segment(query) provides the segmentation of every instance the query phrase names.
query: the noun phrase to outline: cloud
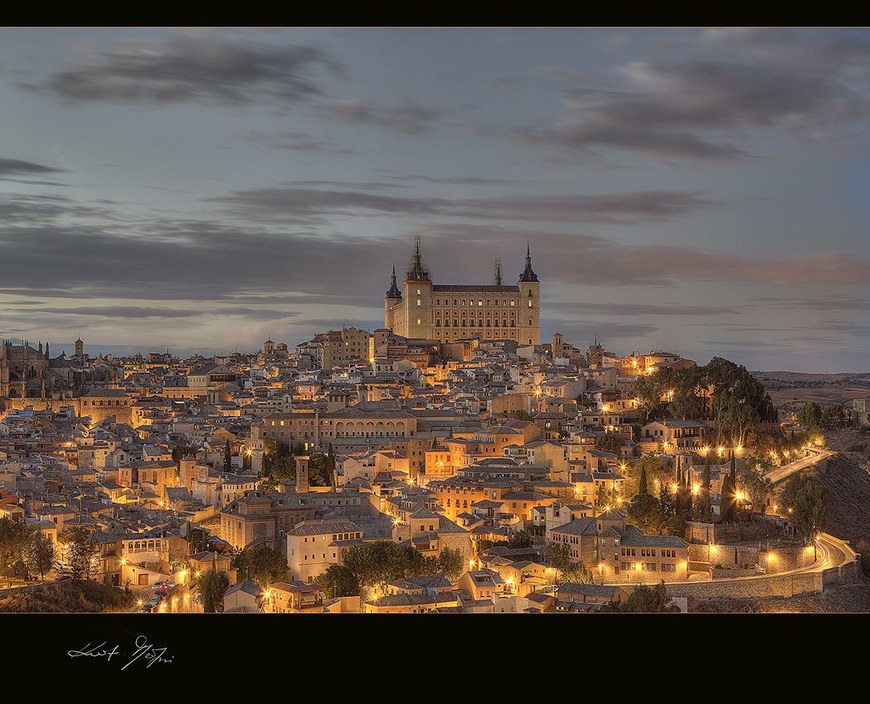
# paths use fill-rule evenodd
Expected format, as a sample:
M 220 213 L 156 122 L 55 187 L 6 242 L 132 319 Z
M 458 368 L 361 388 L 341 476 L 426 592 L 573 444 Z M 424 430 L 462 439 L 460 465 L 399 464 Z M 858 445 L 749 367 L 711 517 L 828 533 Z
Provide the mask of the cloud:
M 723 314 L 733 314 L 741 312 L 735 308 L 710 306 L 698 306 L 675 304 L 654 305 L 638 303 L 594 303 L 580 300 L 576 302 L 547 302 L 547 308 L 554 311 L 584 313 L 599 313 L 607 315 L 626 316 L 715 316 Z
M 527 239 L 531 240 L 535 268 L 542 280 L 589 285 L 639 285 L 672 286 L 688 281 L 748 282 L 786 286 L 863 284 L 870 280 L 870 261 L 846 253 L 823 251 L 785 257 L 773 260 L 750 256 L 723 255 L 690 245 L 624 244 L 614 239 L 591 235 L 536 231 L 530 237 L 529 232 L 494 226 L 434 225 L 422 229 L 427 256 L 438 263 L 440 270 L 462 273 L 468 262 L 489 262 L 497 254 L 524 251 Z M 456 242 L 462 242 L 463 261 L 457 263 L 454 256 Z M 509 271 L 510 261 L 502 254 L 505 271 Z
M 243 135 L 244 139 L 262 144 L 270 149 L 281 149 L 296 152 L 318 154 L 331 154 L 339 156 L 353 156 L 361 153 L 356 150 L 339 147 L 301 131 L 289 130 L 283 130 L 275 135 L 268 135 L 256 130 L 252 130 Z
M 768 296 L 764 297 L 758 297 L 750 300 L 772 307 L 787 309 L 804 309 L 830 311 L 847 310 L 870 310 L 870 302 L 865 298 L 846 295 L 823 295 L 812 298 L 804 297 L 793 298 Z
M 203 315 L 217 315 L 244 316 L 248 318 L 267 320 L 299 316 L 298 312 L 245 307 L 240 306 L 236 307 L 181 309 L 162 307 L 128 306 L 90 306 L 71 308 L 49 307 L 21 310 L 12 307 L 5 309 L 11 313 L 21 312 L 27 315 L 40 314 L 52 314 L 74 316 L 92 316 L 127 319 L 158 318 L 180 318 L 195 317 Z
M 584 340 L 591 340 L 596 336 L 600 339 L 629 339 L 643 337 L 657 331 L 658 327 L 649 323 L 639 324 L 611 323 L 600 321 L 590 321 L 565 318 L 553 318 L 547 317 L 546 322 L 559 331 L 568 339 L 577 341 Z
M 646 191 L 596 195 L 567 193 L 549 196 L 512 196 L 459 199 L 386 195 L 357 190 L 289 187 L 248 188 L 208 200 L 224 204 L 226 211 L 249 220 L 278 220 L 290 222 L 317 222 L 334 215 L 358 215 L 360 210 L 375 214 L 436 215 L 453 218 L 466 218 L 487 220 L 564 221 L 573 223 L 579 221 L 606 224 L 637 224 L 654 221 L 669 220 L 678 216 L 717 206 L 721 203 L 700 192 L 670 191 Z
M 169 103 L 185 101 L 236 105 L 267 101 L 286 104 L 308 100 L 323 93 L 318 78 L 324 71 L 337 73 L 341 66 L 320 48 L 301 45 L 271 45 L 264 43 L 249 43 L 200 31 L 185 31 L 174 33 L 157 42 L 128 42 L 110 51 L 96 52 L 69 69 L 57 72 L 40 84 L 28 84 L 21 87 L 47 93 L 68 101 L 143 102 Z
M 624 90 L 599 90 L 579 85 L 565 90 L 565 112 L 558 121 L 547 125 L 528 125 L 499 133 L 526 143 L 543 145 L 581 153 L 591 153 L 600 148 L 613 148 L 659 156 L 712 160 L 736 159 L 749 156 L 745 150 L 728 141 L 729 136 L 741 134 L 748 128 L 770 128 L 803 135 L 823 133 L 847 122 L 866 119 L 869 110 L 866 97 L 855 92 L 837 72 L 828 66 L 815 67 L 811 64 L 778 65 L 771 61 L 740 62 L 708 60 L 686 61 L 636 61 L 620 67 L 618 75 L 625 83 Z
M 415 101 L 407 99 L 395 105 L 386 107 L 375 106 L 359 97 L 334 102 L 322 108 L 321 113 L 325 117 L 346 123 L 363 124 L 370 124 L 385 128 L 397 134 L 408 136 L 422 134 L 430 131 L 436 119 L 442 114 L 441 110 L 420 104 Z
M 47 174 L 64 172 L 66 170 L 41 165 L 33 162 L 15 159 L 0 158 L 0 176 Z

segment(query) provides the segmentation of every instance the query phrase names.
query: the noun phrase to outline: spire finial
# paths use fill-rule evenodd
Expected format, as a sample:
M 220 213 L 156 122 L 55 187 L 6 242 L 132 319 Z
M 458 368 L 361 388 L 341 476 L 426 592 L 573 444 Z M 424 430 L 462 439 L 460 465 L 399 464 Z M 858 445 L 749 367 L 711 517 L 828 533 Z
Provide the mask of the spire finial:
M 525 268 L 519 278 L 519 281 L 524 282 L 538 282 L 539 280 L 532 268 L 529 242 L 527 240 L 527 252 L 525 260 Z
M 415 239 L 415 247 L 411 262 L 411 267 L 407 273 L 407 279 L 413 281 L 427 281 L 431 280 L 428 272 L 422 264 L 421 245 L 421 238 L 418 234 Z

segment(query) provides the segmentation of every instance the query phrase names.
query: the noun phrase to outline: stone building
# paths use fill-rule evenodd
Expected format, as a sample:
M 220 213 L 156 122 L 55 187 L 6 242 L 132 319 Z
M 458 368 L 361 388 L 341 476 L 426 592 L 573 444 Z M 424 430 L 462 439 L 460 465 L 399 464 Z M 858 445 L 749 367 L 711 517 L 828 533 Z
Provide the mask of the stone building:
M 385 328 L 406 338 L 416 338 L 446 342 L 459 339 L 476 338 L 484 340 L 511 340 L 523 345 L 540 345 L 540 281 L 532 268 L 530 251 L 527 247 L 525 266 L 515 285 L 502 285 L 500 264 L 496 266 L 495 284 L 481 285 L 445 285 L 433 283 L 429 272 L 423 265 L 419 237 L 404 282 L 404 293 L 398 288 L 394 266 L 390 286 L 385 298 Z
M 0 398 L 7 399 L 25 398 L 44 399 L 53 399 L 60 398 L 70 390 L 66 370 L 70 365 L 63 355 L 54 359 L 50 358 L 48 343 L 44 349 L 41 341 L 35 349 L 26 340 L 20 345 L 15 345 L 5 339 L 0 346 Z

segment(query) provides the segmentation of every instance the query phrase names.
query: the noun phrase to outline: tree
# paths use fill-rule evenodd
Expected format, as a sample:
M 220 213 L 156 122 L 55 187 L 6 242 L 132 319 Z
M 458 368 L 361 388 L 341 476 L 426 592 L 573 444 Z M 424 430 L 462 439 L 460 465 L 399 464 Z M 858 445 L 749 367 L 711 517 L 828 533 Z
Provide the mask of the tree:
M 203 609 L 205 613 L 223 613 L 223 598 L 229 586 L 229 578 L 226 572 L 222 571 L 218 571 L 213 567 L 211 569 L 202 573 L 197 579 L 197 587 L 202 599 Z
M 646 534 L 661 534 L 666 531 L 667 525 L 661 502 L 647 492 L 634 497 L 627 507 L 627 511 L 629 522 L 636 526 Z
M 20 572 L 20 567 L 13 570 L 13 565 L 24 560 L 32 529 L 24 520 L 19 517 L 3 516 L 0 520 L 0 573 L 6 576 L 14 576 L 11 572 Z
M 641 466 L 640 473 L 638 481 L 638 496 L 648 495 L 648 486 L 646 468 L 645 466 Z
M 662 393 L 660 384 L 658 380 L 655 376 L 639 376 L 634 383 L 634 393 L 637 400 L 637 407 L 643 411 L 645 415 L 645 422 L 649 422 L 651 413 L 660 403 Z
M 323 573 L 313 580 L 323 588 L 327 599 L 331 599 L 346 596 L 358 596 L 360 593 L 360 585 L 354 573 L 344 565 L 332 565 Z
M 509 413 L 510 417 L 517 420 L 526 421 L 531 421 L 532 417 L 527 411 L 523 410 L 519 410 Z
M 196 525 L 191 525 L 187 538 L 189 545 L 189 554 L 194 554 L 208 550 L 208 535 L 205 529 Z
M 741 478 L 742 484 L 749 496 L 753 506 L 753 511 L 757 510 L 764 516 L 766 509 L 767 498 L 772 489 L 773 485 L 772 481 L 761 471 L 751 468 L 746 468 Z
M 172 458 L 177 464 L 186 457 L 193 455 L 195 456 L 199 448 L 198 446 L 185 442 L 181 442 L 175 444 L 172 450 Z
M 720 502 L 720 514 L 723 522 L 733 522 L 737 520 L 737 511 L 738 507 L 737 498 L 736 459 L 732 450 L 730 462 L 731 464 L 729 474 L 723 479 Z
M 610 452 L 619 455 L 622 442 L 619 438 L 612 434 L 606 434 L 598 438 L 597 443 L 597 449 L 601 451 Z
M 463 553 L 458 549 L 453 549 L 445 546 L 442 550 L 438 558 L 438 568 L 443 571 L 451 582 L 455 582 L 462 574 L 465 568 L 465 561 Z
M 532 546 L 532 537 L 528 530 L 523 529 L 513 534 L 508 542 L 508 547 L 513 548 L 527 548 Z
M 820 422 L 820 427 L 827 429 L 842 427 L 846 421 L 846 416 L 844 408 L 840 405 L 832 404 L 827 404 L 822 408 Z
M 821 427 L 822 419 L 822 407 L 816 402 L 812 401 L 805 404 L 796 414 L 796 418 L 800 424 L 809 430 Z
M 670 605 L 670 598 L 667 594 L 663 580 L 653 587 L 642 585 L 636 586 L 622 604 L 611 606 L 610 610 L 628 612 L 667 612 L 675 610 Z
M 65 546 L 67 558 L 73 578 L 79 579 L 90 580 L 95 573 L 93 562 L 99 551 L 99 545 L 90 539 L 90 532 L 82 526 L 68 526 L 59 534 L 58 538 Z
M 230 442 L 228 437 L 225 442 L 224 455 L 224 471 L 228 473 L 232 471 L 232 455 Z
M 361 588 L 370 588 L 380 587 L 383 592 L 387 582 L 404 576 L 407 557 L 403 552 L 399 544 L 392 541 L 375 541 L 353 546 L 344 553 L 343 564 L 354 574 Z
M 708 521 L 712 520 L 711 488 L 711 471 L 708 451 L 702 475 L 701 489 L 700 516 L 703 521 Z
M 724 391 L 716 396 L 716 414 L 715 427 L 719 443 L 726 439 L 734 446 L 743 446 L 746 442 L 749 432 L 754 430 L 761 419 L 757 410 L 741 398 L 728 392 Z
M 568 568 L 563 572 L 563 576 L 566 581 L 588 584 L 593 582 L 592 575 L 588 570 L 583 562 L 580 561 L 576 563 L 569 563 Z
M 605 488 L 604 484 L 600 484 L 598 490 L 596 501 L 596 506 L 602 510 L 609 505 L 611 498 L 611 493 Z
M 814 540 L 824 529 L 827 511 L 828 496 L 826 486 L 809 477 L 797 491 L 791 517 L 797 531 L 800 536 L 808 541 Z
M 289 573 L 286 558 L 280 553 L 267 546 L 259 546 L 251 548 L 247 548 L 233 559 L 232 564 L 238 571 L 239 579 L 247 579 L 257 583 L 264 587 L 270 584 L 288 579 Z
M 557 581 L 561 583 L 563 575 L 570 567 L 570 549 L 568 545 L 564 543 L 553 541 L 546 546 L 544 553 L 544 558 L 547 564 L 555 569 L 557 573 Z
M 40 531 L 34 531 L 29 542 L 26 557 L 26 564 L 33 572 L 40 574 L 40 580 L 44 580 L 44 574 L 52 569 L 55 558 L 55 550 L 54 545 L 50 538 Z

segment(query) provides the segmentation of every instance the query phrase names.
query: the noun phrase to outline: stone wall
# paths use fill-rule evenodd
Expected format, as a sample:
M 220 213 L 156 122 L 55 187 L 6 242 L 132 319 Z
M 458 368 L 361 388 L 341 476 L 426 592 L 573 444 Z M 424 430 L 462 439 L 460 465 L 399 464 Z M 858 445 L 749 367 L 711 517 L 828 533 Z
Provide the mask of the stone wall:
M 723 597 L 743 598 L 776 596 L 785 597 L 807 592 L 820 591 L 822 587 L 822 573 L 801 573 L 754 577 L 677 584 L 673 583 L 665 585 L 667 593 L 672 596 L 683 596 L 704 599 Z
M 688 522 L 684 535 L 685 540 L 690 543 L 702 544 L 711 543 L 716 544 L 768 539 L 780 534 L 785 521 L 776 517 L 768 516 L 762 521 L 748 521 L 728 524 L 714 523 Z

